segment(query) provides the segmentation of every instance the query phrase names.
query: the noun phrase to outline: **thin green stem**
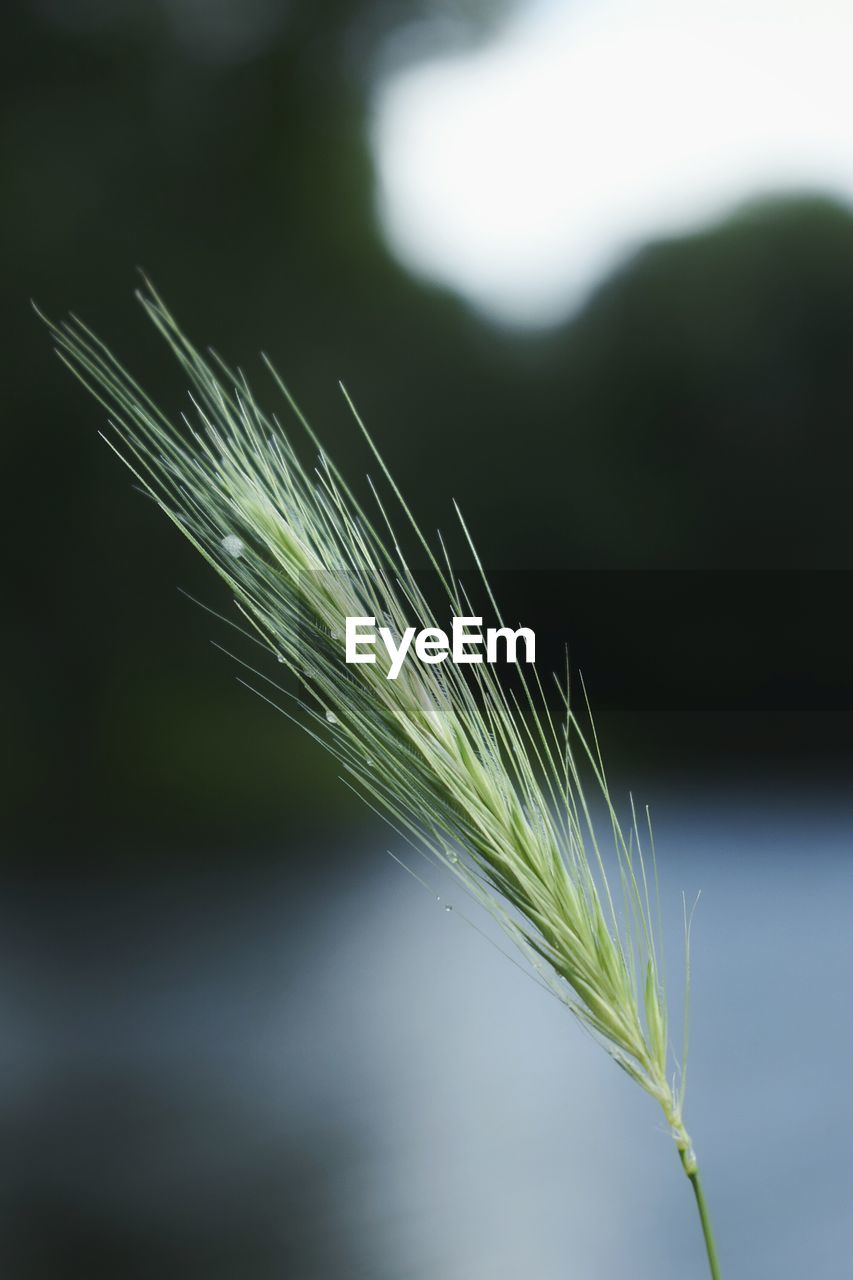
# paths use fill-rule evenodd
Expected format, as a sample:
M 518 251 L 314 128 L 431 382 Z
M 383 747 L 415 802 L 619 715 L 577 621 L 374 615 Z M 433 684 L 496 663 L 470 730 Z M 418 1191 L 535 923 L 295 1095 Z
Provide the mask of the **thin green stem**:
M 680 1150 L 679 1154 L 687 1176 L 692 1186 L 701 1223 L 712 1280 L 722 1280 L 707 1206 L 698 1172 L 687 1151 Z

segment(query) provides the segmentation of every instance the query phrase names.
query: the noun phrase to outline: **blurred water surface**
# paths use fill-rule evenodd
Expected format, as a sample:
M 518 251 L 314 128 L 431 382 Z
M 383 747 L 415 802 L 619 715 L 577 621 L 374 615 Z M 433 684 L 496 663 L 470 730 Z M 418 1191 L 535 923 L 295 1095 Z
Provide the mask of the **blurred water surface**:
M 20 885 L 5 895 L 2 925 L 0 1103 L 4 1147 L 0 1260 L 7 1278 L 93 1274 L 96 1269 L 123 1276 L 364 1277 L 435 1280 L 701 1277 L 704 1265 L 690 1194 L 652 1103 L 612 1066 L 559 1005 L 464 921 L 470 910 L 451 887 L 436 882 L 437 902 L 384 856 L 382 831 L 358 868 L 325 849 L 305 850 L 299 875 L 241 868 L 202 875 Z M 672 969 L 677 971 L 681 893 L 703 892 L 695 923 L 694 1011 L 688 1116 L 703 1166 L 727 1277 L 837 1277 L 846 1249 L 853 1178 L 846 1155 L 853 1112 L 848 1083 L 853 1044 L 851 903 L 853 899 L 853 810 L 736 804 L 698 797 L 662 805 L 656 824 Z

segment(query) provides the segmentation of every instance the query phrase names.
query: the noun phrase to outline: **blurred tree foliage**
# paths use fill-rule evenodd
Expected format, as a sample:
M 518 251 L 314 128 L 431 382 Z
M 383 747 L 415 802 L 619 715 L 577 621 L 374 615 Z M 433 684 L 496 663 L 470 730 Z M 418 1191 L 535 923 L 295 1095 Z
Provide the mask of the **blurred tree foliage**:
M 309 817 L 328 790 L 328 765 L 230 681 L 228 664 L 204 644 L 214 627 L 172 589 L 177 583 L 219 607 L 228 607 L 200 564 L 132 488 L 96 435 L 99 411 L 59 367 L 27 302 L 33 296 L 52 316 L 76 308 L 168 405 L 182 405 L 181 382 L 129 299 L 135 265 L 144 265 L 190 332 L 264 380 L 256 352 L 269 351 L 346 470 L 360 475 L 368 462 L 336 389 L 343 377 L 426 527 L 451 524 L 449 497 L 459 497 L 488 562 L 500 568 L 849 568 L 851 563 L 849 373 L 853 326 L 853 217 L 828 201 L 808 197 L 756 204 L 700 236 L 649 246 L 608 282 L 574 322 L 543 336 L 489 331 L 453 297 L 410 280 L 388 256 L 373 215 L 373 180 L 364 127 L 373 76 L 384 63 L 440 42 L 482 39 L 508 5 L 249 0 L 17 0 L 6 13 L 2 142 L 6 351 L 7 658 L 1 679 L 11 737 L 6 809 L 13 842 L 79 853 L 184 839 L 265 838 L 285 814 Z

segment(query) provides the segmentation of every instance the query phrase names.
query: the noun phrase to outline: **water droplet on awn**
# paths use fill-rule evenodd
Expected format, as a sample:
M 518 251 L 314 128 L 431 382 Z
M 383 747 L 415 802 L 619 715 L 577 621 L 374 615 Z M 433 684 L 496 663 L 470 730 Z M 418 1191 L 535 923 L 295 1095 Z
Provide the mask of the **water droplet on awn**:
M 228 534 L 221 539 L 221 546 L 223 551 L 228 555 L 235 559 L 240 557 L 245 549 L 245 545 L 242 539 L 235 534 Z

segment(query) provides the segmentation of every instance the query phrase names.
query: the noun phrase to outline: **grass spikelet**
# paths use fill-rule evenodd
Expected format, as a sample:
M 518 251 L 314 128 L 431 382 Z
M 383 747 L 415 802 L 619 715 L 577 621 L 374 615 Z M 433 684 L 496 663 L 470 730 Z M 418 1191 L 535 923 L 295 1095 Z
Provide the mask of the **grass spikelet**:
M 370 520 L 322 449 L 314 467 L 306 466 L 281 424 L 260 407 L 244 378 L 191 346 L 156 293 L 147 290 L 139 299 L 182 366 L 191 390 L 190 408 L 180 424 L 168 419 L 92 333 L 78 320 L 51 327 L 61 357 L 107 408 L 112 419 L 109 441 L 157 503 L 225 581 L 254 636 L 300 679 L 304 692 L 287 711 L 335 756 L 348 783 L 417 847 L 445 865 L 520 947 L 540 977 L 617 1062 L 661 1107 L 699 1202 L 713 1276 L 719 1276 L 692 1145 L 683 1120 L 684 1089 L 674 1075 L 655 895 L 635 814 L 626 832 L 613 806 L 597 742 L 579 724 L 565 683 L 559 717 L 554 716 L 538 679 L 520 676 L 510 691 L 487 663 L 473 667 L 404 665 L 392 681 L 380 646 L 375 665 L 345 666 L 341 639 L 347 616 L 376 616 L 398 634 L 435 616 L 395 537 L 393 519 L 402 519 L 441 586 L 445 606 L 455 616 L 474 613 L 443 548 L 426 542 L 365 430 L 391 493 L 394 518 L 376 490 L 377 518 Z M 320 446 L 279 379 L 278 386 L 316 451 Z M 605 843 L 597 832 L 595 813 L 604 811 Z M 462 528 L 481 573 L 482 567 L 463 521 Z

